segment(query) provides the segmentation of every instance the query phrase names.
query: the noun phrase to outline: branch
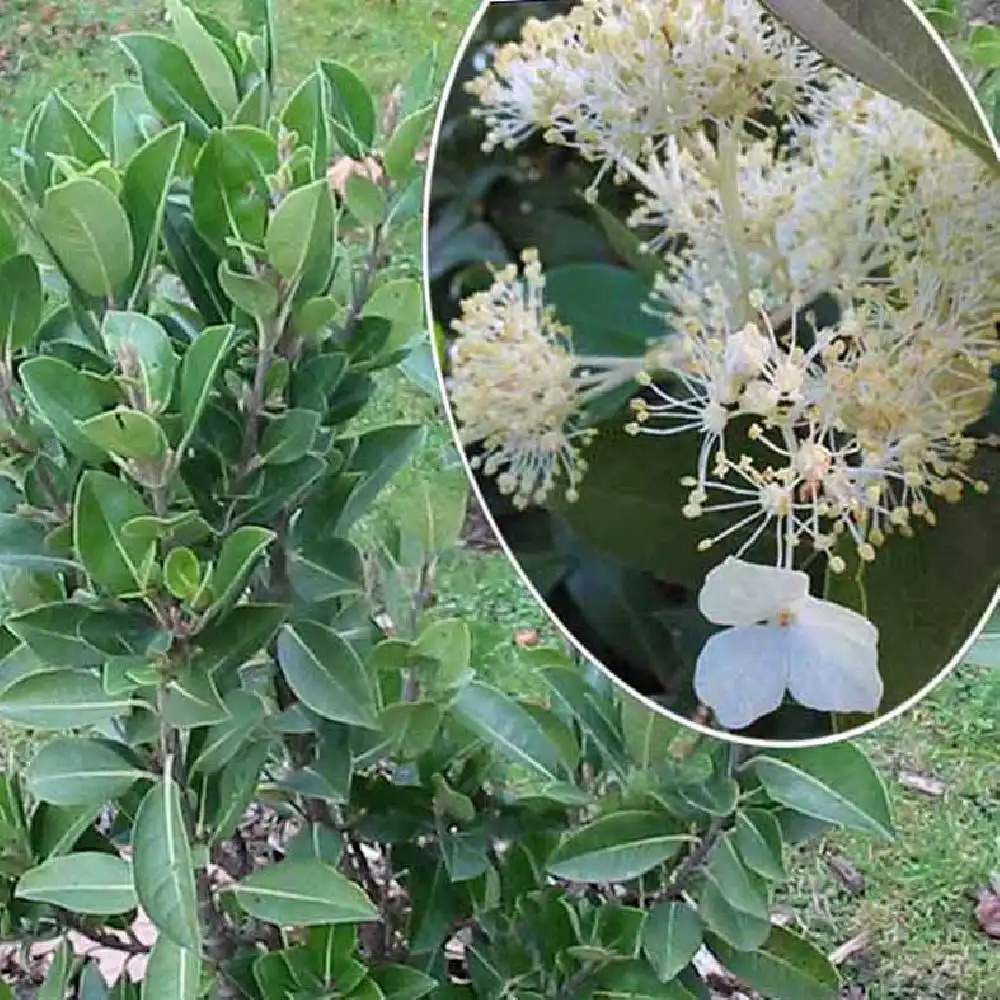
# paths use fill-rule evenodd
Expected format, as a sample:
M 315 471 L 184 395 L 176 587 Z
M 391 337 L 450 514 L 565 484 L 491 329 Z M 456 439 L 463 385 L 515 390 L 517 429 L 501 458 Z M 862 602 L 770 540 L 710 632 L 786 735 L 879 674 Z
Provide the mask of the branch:
M 718 840 L 727 828 L 727 818 L 717 818 L 712 821 L 699 844 L 695 846 L 674 871 L 672 878 L 661 894 L 661 898 L 672 899 L 680 898 L 699 867 L 708 857 Z

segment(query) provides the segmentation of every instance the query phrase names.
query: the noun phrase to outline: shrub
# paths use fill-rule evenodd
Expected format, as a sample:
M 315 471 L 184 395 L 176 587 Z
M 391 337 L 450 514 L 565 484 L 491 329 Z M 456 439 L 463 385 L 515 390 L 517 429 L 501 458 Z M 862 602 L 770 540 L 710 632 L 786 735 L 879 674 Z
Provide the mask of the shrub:
M 325 60 L 282 102 L 276 98 L 272 9 L 257 1 L 246 33 L 173 2 L 174 39 L 143 33 L 120 38 L 142 81 L 117 86 L 85 117 L 54 93 L 31 114 L 21 154 L 21 192 L 0 184 L 0 398 L 5 446 L 0 551 L 6 605 L 0 643 L 0 718 L 39 741 L 25 770 L 0 779 L 0 874 L 3 936 L 25 942 L 60 938 L 39 997 L 256 998 L 686 997 L 707 995 L 691 964 L 703 941 L 733 972 L 775 998 L 834 997 L 836 972 L 807 942 L 769 922 L 770 889 L 784 874 L 780 846 L 836 823 L 887 836 L 890 821 L 880 780 L 853 746 L 748 756 L 685 734 L 551 649 L 529 654 L 550 695 L 547 705 L 513 698 L 476 677 L 467 626 L 427 613 L 435 560 L 456 543 L 466 499 L 418 494 L 374 554 L 357 549 L 351 531 L 421 440 L 421 427 L 403 424 L 359 432 L 351 425 L 380 377 L 403 360 L 421 314 L 414 283 L 390 276 L 392 233 L 419 205 L 418 151 L 429 117 L 428 66 L 417 72 L 396 121 L 381 124 L 366 86 L 347 66 Z M 70 932 L 148 961 L 141 989 L 126 976 L 106 988 L 97 963 L 74 957 Z M 158 932 L 152 947 L 132 930 L 140 908 Z

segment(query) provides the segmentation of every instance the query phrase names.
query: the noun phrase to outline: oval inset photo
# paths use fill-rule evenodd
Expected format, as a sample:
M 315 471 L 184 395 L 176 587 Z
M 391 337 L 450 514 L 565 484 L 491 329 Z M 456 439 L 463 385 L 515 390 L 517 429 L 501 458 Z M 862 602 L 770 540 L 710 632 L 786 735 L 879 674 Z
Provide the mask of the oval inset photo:
M 955 60 L 911 3 L 881 3 L 879 24 L 851 21 L 853 4 L 741 0 L 585 0 L 581 3 L 494 2 L 482 10 L 451 76 L 431 154 L 425 264 L 441 374 L 452 422 L 485 507 L 510 555 L 569 638 L 633 692 L 691 724 L 744 742 L 814 743 L 855 734 L 905 709 L 959 661 L 997 602 L 1000 573 L 1000 345 L 1000 184 L 995 137 Z

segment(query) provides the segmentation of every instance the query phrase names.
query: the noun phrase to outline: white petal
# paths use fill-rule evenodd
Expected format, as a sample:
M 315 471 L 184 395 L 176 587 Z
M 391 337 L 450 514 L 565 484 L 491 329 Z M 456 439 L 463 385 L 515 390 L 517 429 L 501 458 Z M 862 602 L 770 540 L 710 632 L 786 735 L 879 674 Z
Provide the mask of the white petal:
M 809 579 L 804 572 L 750 563 L 730 556 L 708 573 L 699 595 L 699 609 L 706 619 L 716 624 L 737 626 L 753 624 L 773 619 L 779 612 L 808 597 Z
M 875 713 L 883 697 L 883 682 L 878 670 L 877 645 L 878 630 L 861 615 L 840 606 L 810 599 L 806 615 L 797 605 L 795 622 L 787 628 L 796 654 L 791 665 L 789 685 L 791 696 L 803 705 L 820 711 Z
M 790 667 L 788 629 L 770 625 L 751 625 L 726 630 L 711 637 L 702 648 L 697 661 L 694 682 L 695 691 L 700 701 L 712 709 L 721 725 L 730 730 L 742 729 L 761 717 L 775 710 L 781 703 L 787 687 Z
M 856 642 L 874 644 L 878 642 L 878 629 L 872 622 L 859 613 L 845 606 L 810 596 L 806 596 L 794 605 L 795 622 L 811 631 L 829 629 L 849 636 Z

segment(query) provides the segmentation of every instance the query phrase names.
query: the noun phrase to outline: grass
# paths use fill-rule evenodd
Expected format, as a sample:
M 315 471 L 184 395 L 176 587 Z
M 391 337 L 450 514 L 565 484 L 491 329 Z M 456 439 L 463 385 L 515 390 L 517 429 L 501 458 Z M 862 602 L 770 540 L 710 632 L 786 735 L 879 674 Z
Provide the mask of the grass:
M 844 965 L 846 980 L 867 986 L 869 1000 L 1000 1000 L 1000 945 L 990 942 L 975 925 L 969 891 L 1000 867 L 1000 672 L 964 667 L 915 711 L 862 742 L 884 771 L 894 804 L 900 837 L 891 844 L 878 844 L 865 837 L 843 834 L 795 853 L 791 881 L 780 897 L 798 923 L 830 951 L 864 930 L 870 942 L 867 952 Z M 159 22 L 159 4 L 136 0 L 39 3 L 35 0 L 0 0 L 0 88 L 6 96 L 0 108 L 0 174 L 10 176 L 17 168 L 12 155 L 29 109 L 50 89 L 59 88 L 70 101 L 86 108 L 125 68 L 110 39 L 115 30 L 147 28 Z M 407 66 L 436 45 L 445 68 L 477 3 L 473 0 L 284 0 L 280 7 L 282 80 L 297 80 L 321 54 L 348 63 L 382 94 L 407 77 Z M 491 682 L 511 691 L 533 691 L 532 681 L 514 640 L 519 629 L 535 629 L 545 642 L 556 634 L 502 555 L 457 553 L 440 566 L 438 614 L 460 616 L 473 623 L 476 665 Z M 433 401 L 403 380 L 385 379 L 363 417 L 366 425 L 409 419 L 428 426 L 427 443 L 418 458 L 395 482 L 385 505 L 390 512 L 418 479 L 440 475 L 453 458 L 449 435 Z M 851 894 L 832 874 L 827 862 L 832 853 L 847 859 L 864 876 L 868 887 L 862 898 Z M 932 799 L 904 788 L 896 779 L 902 771 L 930 774 L 944 782 L 944 796 Z M 238 20 L 239 0 L 202 0 L 204 7 L 229 21 Z

